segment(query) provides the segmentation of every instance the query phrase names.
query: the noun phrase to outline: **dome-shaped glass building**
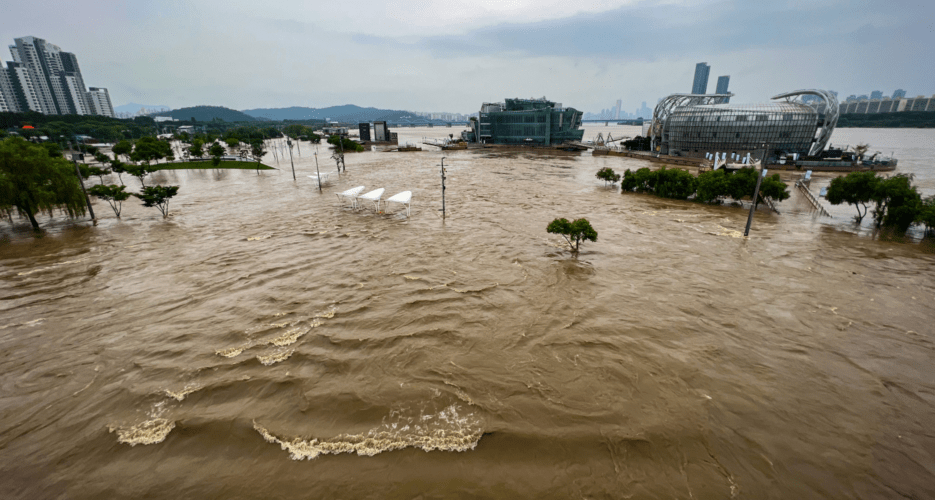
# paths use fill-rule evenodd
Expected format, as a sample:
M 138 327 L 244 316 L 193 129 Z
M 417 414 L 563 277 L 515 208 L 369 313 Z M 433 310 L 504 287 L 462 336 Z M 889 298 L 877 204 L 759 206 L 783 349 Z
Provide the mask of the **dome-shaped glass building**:
M 779 95 L 773 98 L 776 102 L 757 104 L 732 104 L 722 103 L 727 95 L 676 94 L 663 99 L 656 108 L 651 128 L 655 149 L 663 155 L 701 157 L 708 153 L 722 152 L 742 154 L 749 152 L 756 154 L 767 148 L 771 154 L 783 154 L 815 155 L 824 149 L 837 121 L 839 104 L 830 92 L 818 90 L 804 90 Z M 801 96 L 820 96 L 820 100 L 801 101 Z

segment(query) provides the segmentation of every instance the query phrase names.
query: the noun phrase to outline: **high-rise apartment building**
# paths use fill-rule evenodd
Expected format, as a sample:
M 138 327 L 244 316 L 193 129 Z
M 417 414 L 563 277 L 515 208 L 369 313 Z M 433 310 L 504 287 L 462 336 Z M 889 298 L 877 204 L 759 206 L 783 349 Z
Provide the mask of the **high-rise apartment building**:
M 905 98 L 906 94 L 906 91 L 902 89 L 898 89 L 892 94 L 892 99 L 898 99 Z
M 710 69 L 710 67 L 706 62 L 701 62 L 696 65 L 692 90 L 692 94 L 705 94 L 707 90 L 707 86 Z
M 614 117 L 615 120 L 620 119 L 621 111 L 622 101 L 623 100 L 619 99 L 616 102 L 616 106 L 615 110 Z
M 91 87 L 88 92 L 90 107 L 92 114 L 106 116 L 113 118 L 115 115 L 108 91 L 106 88 L 99 88 Z
M 870 95 L 870 99 L 882 99 L 883 95 L 882 91 L 877 90 L 873 91 L 872 91 Z
M 45 114 L 102 114 L 113 117 L 113 110 L 105 89 L 103 98 L 99 96 L 98 100 L 102 103 L 100 108 L 95 108 L 90 101 L 92 97 L 86 88 L 76 57 L 73 53 L 65 52 L 59 47 L 39 38 L 29 36 L 14 39 L 15 44 L 9 46 L 13 58 L 4 70 L 0 64 L 0 105 L 11 111 L 21 112 L 33 111 Z

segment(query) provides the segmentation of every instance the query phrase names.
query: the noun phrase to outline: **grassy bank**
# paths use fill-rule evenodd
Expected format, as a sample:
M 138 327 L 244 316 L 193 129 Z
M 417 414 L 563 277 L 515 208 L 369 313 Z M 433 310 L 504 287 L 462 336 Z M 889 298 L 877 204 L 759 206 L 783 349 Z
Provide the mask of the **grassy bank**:
M 214 166 L 212 161 L 183 162 L 177 163 L 155 164 L 150 167 L 159 170 L 197 169 L 234 169 L 257 170 L 256 162 L 225 161 L 221 161 L 218 166 Z M 273 168 L 260 163 L 259 170 L 272 170 Z

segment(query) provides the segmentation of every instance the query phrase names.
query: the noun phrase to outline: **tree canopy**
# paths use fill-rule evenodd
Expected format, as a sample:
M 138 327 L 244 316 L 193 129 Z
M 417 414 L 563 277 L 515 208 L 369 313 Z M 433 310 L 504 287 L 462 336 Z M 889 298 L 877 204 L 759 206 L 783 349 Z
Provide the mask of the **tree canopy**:
M 843 177 L 839 177 L 832 180 L 827 191 L 826 198 L 833 206 L 843 203 L 854 205 L 858 213 L 856 217 L 857 223 L 861 221 L 868 211 L 868 206 L 873 200 L 879 179 L 874 172 L 869 171 L 863 172 L 853 172 Z M 860 211 L 863 206 L 863 212 Z
M 652 193 L 662 197 L 683 200 L 694 197 L 694 200 L 706 203 L 720 203 L 722 198 L 728 197 L 737 201 L 753 197 L 759 171 L 752 168 L 744 168 L 730 174 L 724 169 L 700 173 L 697 178 L 688 172 L 680 169 L 669 169 L 665 167 L 654 171 L 645 167 L 634 171 L 626 170 L 621 186 L 623 192 L 631 191 Z M 760 195 L 781 201 L 790 197 L 787 187 L 778 174 L 763 178 L 760 189 Z
M 175 158 L 171 146 L 168 142 L 152 137 L 141 137 L 134 145 L 133 152 L 129 155 L 132 161 L 142 162 L 148 165 L 150 162 L 165 158 Z
M 88 193 L 96 197 L 107 201 L 116 214 L 119 219 L 122 208 L 122 202 L 129 198 L 132 194 L 125 191 L 125 186 L 109 185 L 100 184 L 91 187 Z
M 33 144 L 21 138 L 13 137 L 0 141 L 0 211 L 9 214 L 14 207 L 20 215 L 28 218 L 34 229 L 39 230 L 39 225 L 34 215 L 45 210 L 50 216 L 54 209 L 59 209 L 74 217 L 85 214 L 85 199 L 79 184 L 79 180 L 71 163 L 64 159 L 50 157 L 47 148 Z
M 132 195 L 142 200 L 145 207 L 157 207 L 165 218 L 168 214 L 168 210 L 169 200 L 177 194 L 179 186 L 150 186 L 143 187 L 141 193 L 135 193 Z
M 578 254 L 580 244 L 583 240 L 596 241 L 598 236 L 597 231 L 592 228 L 588 220 L 583 218 L 575 220 L 571 222 L 564 218 L 560 218 L 552 221 L 547 227 L 547 233 L 558 234 L 563 236 L 569 244 L 574 252 Z
M 615 173 L 612 169 L 608 167 L 604 167 L 599 170 L 596 174 L 597 178 L 605 181 L 605 186 L 609 181 L 611 184 L 615 183 L 621 179 L 621 175 Z

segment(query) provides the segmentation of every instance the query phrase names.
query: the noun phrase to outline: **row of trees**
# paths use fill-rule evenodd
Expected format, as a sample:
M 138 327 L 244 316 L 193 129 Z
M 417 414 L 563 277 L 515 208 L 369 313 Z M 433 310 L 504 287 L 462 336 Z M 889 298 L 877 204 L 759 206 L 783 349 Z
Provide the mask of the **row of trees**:
M 905 233 L 912 224 L 923 224 L 930 235 L 935 229 L 935 196 L 924 200 L 912 184 L 912 175 L 900 174 L 889 177 L 882 177 L 871 171 L 853 172 L 843 177 L 838 177 L 831 182 L 826 195 L 828 202 L 834 205 L 845 203 L 855 206 L 857 213 L 855 218 L 858 223 L 866 216 L 872 204 L 874 224 L 878 228 L 887 228 L 899 233 Z
M 622 192 L 630 192 L 651 193 L 661 197 L 684 200 L 691 199 L 699 202 L 720 204 L 727 198 L 737 201 L 752 197 L 757 181 L 758 171 L 751 168 L 743 168 L 731 174 L 724 169 L 720 169 L 701 173 L 697 177 L 686 171 L 679 169 L 669 169 L 665 167 L 655 171 L 645 167 L 634 171 L 628 169 L 624 174 L 621 184 Z M 778 174 L 762 179 L 759 195 L 780 201 L 790 197 L 786 183 L 782 182 Z
M 53 214 L 55 210 L 60 210 L 71 218 L 86 214 L 86 201 L 72 163 L 61 157 L 51 156 L 46 148 L 17 137 L 0 140 L 0 212 L 11 218 L 14 211 L 20 216 L 28 219 L 35 230 L 40 229 L 36 216 L 41 213 Z M 91 188 L 92 194 L 108 201 L 119 217 L 121 203 L 132 195 L 138 197 L 148 207 L 155 206 L 166 216 L 168 212 L 168 200 L 177 193 L 178 186 L 142 186 L 140 193 L 127 193 L 124 186 L 103 185 L 103 176 L 109 173 L 97 166 L 97 171 L 88 171 L 87 175 L 97 175 L 102 179 L 102 184 Z M 142 180 L 148 172 L 144 169 L 131 171 Z
M 83 115 L 45 115 L 31 111 L 24 113 L 0 112 L 0 139 L 10 134 L 5 129 L 15 129 L 16 134 L 27 139 L 32 139 L 44 136 L 61 145 L 72 140 L 77 135 L 85 135 L 107 142 L 115 142 L 121 139 L 133 139 L 155 134 L 156 125 L 151 117 L 137 117 L 133 119 L 118 119 L 101 116 Z M 28 126 L 33 128 L 22 128 Z

